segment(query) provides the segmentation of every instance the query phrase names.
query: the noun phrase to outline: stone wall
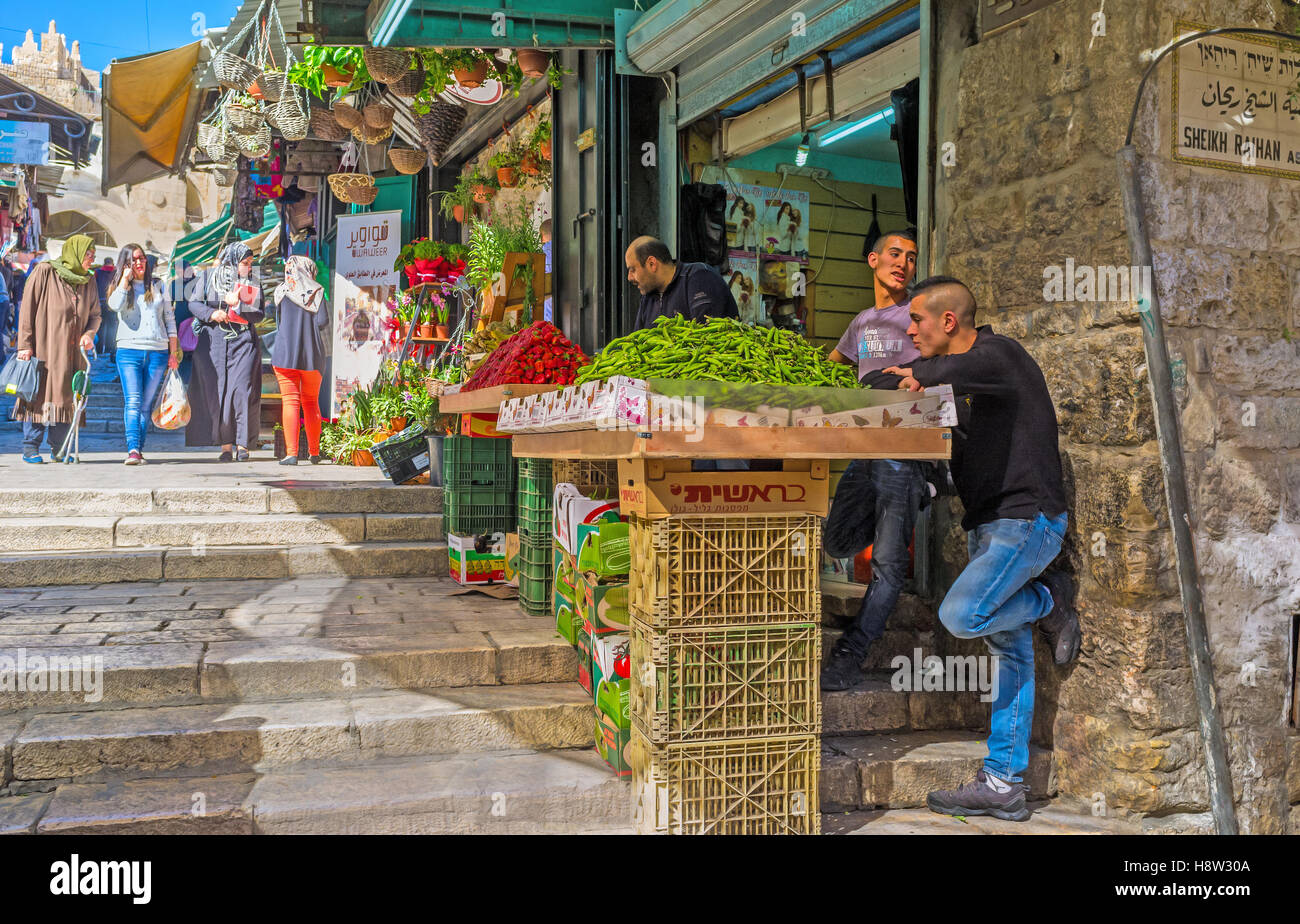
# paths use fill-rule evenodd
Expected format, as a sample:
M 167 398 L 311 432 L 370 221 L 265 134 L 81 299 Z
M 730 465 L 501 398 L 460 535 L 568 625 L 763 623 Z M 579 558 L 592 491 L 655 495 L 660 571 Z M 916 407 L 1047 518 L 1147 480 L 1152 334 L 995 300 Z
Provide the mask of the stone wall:
M 1105 31 L 1098 33 L 1095 1 L 1063 0 L 979 42 L 974 2 L 939 3 L 937 98 L 956 101 L 936 111 L 936 144 L 954 143 L 955 166 L 936 166 L 935 249 L 939 269 L 967 280 L 979 300 L 982 322 L 1021 340 L 1043 368 L 1057 408 L 1071 509 L 1067 564 L 1078 578 L 1085 647 L 1076 666 L 1055 669 L 1040 644 L 1036 741 L 1054 747 L 1058 793 L 1068 805 L 1142 817 L 1148 831 L 1205 830 L 1209 824 L 1207 788 L 1141 334 L 1132 302 L 1049 301 L 1044 298 L 1044 268 L 1063 265 L 1127 266 L 1130 261 L 1116 161 L 1139 80 L 1151 53 L 1175 37 L 1175 20 L 1296 30 L 1282 0 L 1139 0 L 1104 6 Z M 1292 619 L 1300 603 L 1300 346 L 1289 332 L 1300 329 L 1300 182 L 1173 164 L 1169 139 L 1172 62 L 1164 62 L 1144 95 L 1134 142 L 1143 158 L 1143 193 L 1156 256 L 1154 269 L 1173 361 L 1213 659 L 1240 825 L 1244 832 L 1283 832 L 1300 799 L 1296 730 L 1288 722 Z M 965 561 L 955 511 L 943 520 L 943 572 L 949 580 Z

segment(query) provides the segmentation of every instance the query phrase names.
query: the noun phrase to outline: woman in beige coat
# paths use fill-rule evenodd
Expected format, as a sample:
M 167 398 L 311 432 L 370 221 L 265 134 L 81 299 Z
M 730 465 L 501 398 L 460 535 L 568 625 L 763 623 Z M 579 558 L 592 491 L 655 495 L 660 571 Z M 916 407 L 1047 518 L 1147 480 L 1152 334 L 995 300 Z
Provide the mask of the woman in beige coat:
M 74 235 L 66 240 L 59 260 L 40 263 L 32 270 L 24 289 L 17 344 L 19 358 L 25 359 L 34 356 L 42 363 L 38 389 L 31 402 L 17 400 L 13 419 L 24 420 L 22 457 L 25 462 L 40 463 L 44 461 L 39 454 L 43 439 L 47 436 L 55 462 L 73 419 L 74 401 L 71 381 L 75 371 L 87 368 L 80 351 L 92 352 L 95 336 L 100 324 L 100 309 L 97 290 L 90 267 L 96 257 L 93 241 L 86 235 Z

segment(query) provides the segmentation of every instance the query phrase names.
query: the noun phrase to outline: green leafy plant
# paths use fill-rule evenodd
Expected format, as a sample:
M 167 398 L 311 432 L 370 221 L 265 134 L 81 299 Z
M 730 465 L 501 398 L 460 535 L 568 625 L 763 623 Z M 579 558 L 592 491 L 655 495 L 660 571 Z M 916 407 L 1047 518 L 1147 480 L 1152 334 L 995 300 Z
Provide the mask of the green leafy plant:
M 310 45 L 303 48 L 303 60 L 291 66 L 287 75 L 288 81 L 302 87 L 314 96 L 323 100 L 329 96 L 331 88 L 326 85 L 323 69 L 328 64 L 342 73 L 351 75 L 350 84 L 336 89 L 335 97 L 340 98 L 365 86 L 371 79 L 359 47 L 335 46 L 330 47 Z
M 374 420 L 380 424 L 386 425 L 393 418 L 402 416 L 402 393 L 396 386 L 390 384 L 372 391 L 370 395 L 371 410 Z
M 374 419 L 370 392 L 361 389 L 351 392 L 346 401 L 341 423 L 345 430 L 352 431 L 365 431 L 373 429 Z
M 574 72 L 571 69 L 560 66 L 555 55 L 553 55 L 547 69 L 546 76 L 547 81 L 553 90 L 557 90 L 561 89 L 563 85 L 563 79 L 565 75 L 570 75 Z
M 408 425 L 415 423 L 420 423 L 428 429 L 437 410 L 438 400 L 429 394 L 427 387 L 420 383 L 418 387 L 412 383 L 402 395 L 402 416 L 408 417 Z
M 493 169 L 517 168 L 524 153 L 519 145 L 509 142 L 489 158 L 489 166 Z
M 528 141 L 528 145 L 529 149 L 535 151 L 543 144 L 551 140 L 552 134 L 552 124 L 550 119 L 540 119 L 532 133 Z
M 458 179 L 453 189 L 443 191 L 439 208 L 446 219 L 453 219 L 455 206 L 460 206 L 468 212 L 474 204 L 472 178 L 470 174 L 462 174 Z
M 434 242 L 427 239 L 423 239 L 415 243 L 414 254 L 415 259 L 424 260 L 434 260 L 438 255 L 437 248 Z
M 481 289 L 492 282 L 504 267 L 506 253 L 543 253 L 543 246 L 538 229 L 533 224 L 527 204 L 522 202 L 512 208 L 502 208 L 494 214 L 492 222 L 475 221 L 471 223 L 469 253 L 465 275 L 474 288 Z M 516 269 L 512 280 L 524 279 L 526 287 L 525 298 L 526 307 L 531 307 L 534 298 L 532 263 L 527 263 Z
M 351 459 L 354 452 L 369 451 L 373 448 L 375 441 L 375 435 L 373 431 L 354 431 L 343 429 L 337 437 L 330 444 L 334 452 L 333 458 L 337 464 L 351 464 Z M 322 436 L 322 451 L 325 450 L 324 436 Z
M 250 93 L 240 91 L 233 93 L 229 102 L 230 104 L 243 106 L 248 108 L 255 109 L 258 107 L 258 102 Z

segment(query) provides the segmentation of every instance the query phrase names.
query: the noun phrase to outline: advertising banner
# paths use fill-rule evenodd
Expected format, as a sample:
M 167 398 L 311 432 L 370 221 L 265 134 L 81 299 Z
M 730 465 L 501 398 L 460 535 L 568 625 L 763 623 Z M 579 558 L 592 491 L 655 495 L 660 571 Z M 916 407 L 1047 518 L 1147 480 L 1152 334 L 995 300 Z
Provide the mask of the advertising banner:
M 398 277 L 393 265 L 401 249 L 400 210 L 342 215 L 337 219 L 336 254 L 333 288 L 333 369 L 331 417 L 339 416 L 345 399 L 355 389 L 369 387 L 388 351 L 383 322 L 387 313 L 386 302 L 397 293 Z

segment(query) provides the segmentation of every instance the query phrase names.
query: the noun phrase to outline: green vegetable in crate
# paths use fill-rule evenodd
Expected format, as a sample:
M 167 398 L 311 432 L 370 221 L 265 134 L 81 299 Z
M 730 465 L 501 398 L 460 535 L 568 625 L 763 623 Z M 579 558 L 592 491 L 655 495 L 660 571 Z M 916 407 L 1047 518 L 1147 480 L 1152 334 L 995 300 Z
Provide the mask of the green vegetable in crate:
M 578 571 L 582 573 L 593 573 L 602 578 L 626 575 L 629 571 L 631 562 L 629 528 L 628 522 L 602 522 L 597 529 L 587 532 L 579 550 L 578 561 Z
M 592 363 L 578 372 L 577 384 L 618 375 L 640 378 L 689 379 L 752 384 L 859 387 L 853 367 L 830 361 L 822 350 L 791 331 L 753 326 L 728 318 L 713 318 L 703 323 L 676 316 L 658 318 L 653 326 L 611 341 Z

